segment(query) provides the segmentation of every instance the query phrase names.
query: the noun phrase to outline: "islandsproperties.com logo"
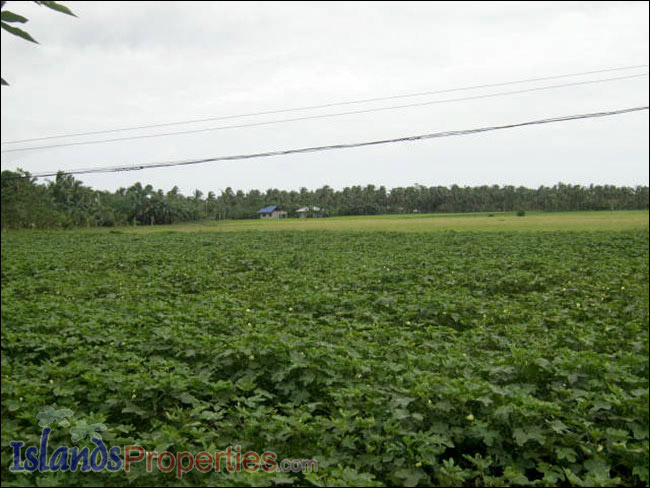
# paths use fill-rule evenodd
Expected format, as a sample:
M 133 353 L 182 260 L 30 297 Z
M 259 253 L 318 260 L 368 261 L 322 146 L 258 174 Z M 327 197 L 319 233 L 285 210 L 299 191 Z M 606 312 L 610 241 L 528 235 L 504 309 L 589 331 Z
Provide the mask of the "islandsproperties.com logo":
M 39 426 L 43 428 L 39 445 L 26 445 L 21 441 L 11 441 L 10 445 L 13 453 L 13 461 L 9 471 L 16 472 L 96 472 L 103 471 L 114 472 L 122 470 L 129 472 L 134 464 L 144 462 L 148 473 L 157 470 L 165 473 L 174 472 L 179 479 L 187 472 L 194 470 L 204 473 L 212 471 L 247 472 L 316 472 L 319 464 L 313 459 L 285 459 L 279 462 L 275 452 L 266 451 L 261 454 L 253 451 L 243 453 L 240 445 L 229 446 L 223 451 L 212 452 L 202 451 L 195 454 L 185 451 L 174 453 L 167 451 L 147 451 L 139 445 L 115 446 L 109 447 L 102 441 L 101 432 L 108 430 L 105 424 L 99 423 L 88 424 L 83 420 L 75 420 L 75 426 L 71 428 L 71 419 L 75 412 L 69 409 L 55 409 L 48 405 L 36 416 L 39 421 Z M 49 440 L 52 429 L 50 425 L 68 428 L 73 444 L 88 438 L 95 446 L 92 450 L 87 446 L 80 448 L 76 446 L 59 446 L 52 450 Z

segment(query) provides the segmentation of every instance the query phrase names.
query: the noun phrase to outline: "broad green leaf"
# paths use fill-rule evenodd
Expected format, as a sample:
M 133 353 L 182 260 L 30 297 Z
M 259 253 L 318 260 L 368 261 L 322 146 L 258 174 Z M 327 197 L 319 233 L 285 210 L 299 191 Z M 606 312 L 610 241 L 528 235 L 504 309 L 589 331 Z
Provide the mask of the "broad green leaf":
M 573 463 L 577 460 L 577 454 L 575 450 L 571 448 L 567 447 L 557 446 L 559 447 L 555 447 L 555 451 L 556 455 L 559 460 L 566 460 Z
M 91 438 L 102 439 L 100 432 L 107 430 L 107 428 L 104 424 L 96 423 L 88 425 L 84 420 L 80 420 L 76 422 L 75 427 L 70 428 L 70 432 L 72 441 L 76 442 L 87 437 Z
M 535 425 L 533 425 L 527 428 L 518 428 L 514 429 L 513 434 L 516 442 L 519 446 L 523 446 L 526 442 L 530 440 L 534 440 L 543 445 L 545 441 L 545 437 L 542 433 L 542 429 Z
M 410 468 L 404 468 L 399 470 L 395 473 L 395 477 L 401 481 L 401 485 L 408 487 L 413 487 L 417 486 L 420 482 L 425 480 L 428 478 L 422 469 Z
M 43 410 L 36 415 L 36 418 L 40 420 L 38 426 L 43 427 L 47 426 L 57 421 L 59 425 L 63 427 L 67 427 L 70 425 L 66 417 L 70 417 L 73 415 L 73 411 L 69 409 L 62 409 L 56 410 L 51 406 L 45 406 Z

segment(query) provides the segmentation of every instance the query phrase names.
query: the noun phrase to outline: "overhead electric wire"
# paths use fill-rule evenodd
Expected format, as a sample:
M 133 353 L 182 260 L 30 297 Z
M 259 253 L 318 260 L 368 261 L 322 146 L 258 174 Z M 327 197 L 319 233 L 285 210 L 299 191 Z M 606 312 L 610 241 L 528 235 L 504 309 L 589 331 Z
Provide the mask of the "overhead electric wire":
M 389 96 L 369 98 L 291 108 L 212 117 L 164 123 L 94 131 L 49 136 L 1 142 L 2 145 L 22 143 L 61 138 L 103 134 L 128 131 L 163 127 L 237 118 L 292 112 L 297 111 L 327 108 L 338 106 L 357 104 L 406 98 L 432 95 L 477 89 L 489 88 L 542 81 L 610 72 L 642 68 L 647 68 L 648 64 L 644 64 L 572 73 L 532 78 L 503 82 L 468 86 L 464 87 L 421 92 Z
M 479 95 L 450 99 L 436 100 L 411 104 L 366 109 L 353 111 L 324 114 L 285 119 L 279 119 L 268 121 L 242 124 L 164 133 L 134 136 L 100 140 L 65 143 L 4 150 L 0 153 L 5 153 L 36 150 L 64 147 L 97 144 L 142 139 L 198 133 L 240 128 L 260 126 L 308 120 L 343 116 L 416 107 L 446 103 L 481 99 L 511 95 L 569 87 L 616 81 L 648 76 L 649 72 L 633 75 L 553 85 Z
M 441 132 L 419 135 L 357 143 L 341 144 L 282 150 L 259 153 L 216 157 L 180 161 L 145 163 L 127 166 L 128 165 L 72 170 L 24 175 L 20 177 L 42 177 L 55 176 L 59 174 L 66 175 L 117 172 L 132 171 L 147 169 L 201 164 L 211 162 L 232 161 L 286 155 L 346 149 L 404 142 L 410 142 L 444 137 L 468 135 L 527 126 L 547 124 L 575 120 L 610 116 L 640 111 L 649 109 L 649 105 L 610 111 L 561 116 L 511 124 L 470 129 Z

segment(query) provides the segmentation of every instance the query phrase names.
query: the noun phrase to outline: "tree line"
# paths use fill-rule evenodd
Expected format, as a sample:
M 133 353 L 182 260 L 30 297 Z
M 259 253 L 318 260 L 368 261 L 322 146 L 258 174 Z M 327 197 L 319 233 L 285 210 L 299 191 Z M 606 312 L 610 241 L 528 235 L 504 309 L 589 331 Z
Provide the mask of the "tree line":
M 333 216 L 449 212 L 549 211 L 649 209 L 649 186 L 575 185 L 561 183 L 532 189 L 520 186 L 429 186 L 417 185 L 388 189 L 384 186 L 351 186 L 338 191 L 326 185 L 315 190 L 304 189 L 288 191 L 280 189 L 236 191 L 229 187 L 218 195 L 212 191 L 204 195 L 199 189 L 185 197 L 176 186 L 167 192 L 139 183 L 112 192 L 92 189 L 70 175 L 59 174 L 52 180 L 40 183 L 27 172 L 2 171 L 1 176 L 1 229 L 40 228 L 63 228 L 104 226 L 169 224 L 204 219 L 236 219 L 255 218 L 259 209 L 269 205 L 278 205 L 295 217 L 295 209 L 306 206 L 317 206 L 324 209 L 324 215 Z

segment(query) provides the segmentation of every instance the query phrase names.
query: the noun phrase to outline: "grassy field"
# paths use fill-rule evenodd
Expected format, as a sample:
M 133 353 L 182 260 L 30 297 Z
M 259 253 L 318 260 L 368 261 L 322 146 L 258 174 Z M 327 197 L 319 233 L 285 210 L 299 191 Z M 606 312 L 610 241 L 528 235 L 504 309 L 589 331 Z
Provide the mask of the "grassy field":
M 279 231 L 284 230 L 382 231 L 423 232 L 452 230 L 463 231 L 541 231 L 582 230 L 586 231 L 609 230 L 648 229 L 649 216 L 648 211 L 601 211 L 591 212 L 528 213 L 523 218 L 511 213 L 421 214 L 338 217 L 315 219 L 251 220 L 209 221 L 168 226 L 139 227 L 136 232 L 156 232 L 172 230 L 185 232 L 202 231 L 216 231 L 233 232 L 249 230 Z M 132 228 L 124 228 L 133 232 Z
M 272 484 L 303 486 L 647 486 L 649 452 L 648 211 L 557 214 L 392 216 L 271 222 L 209 222 L 178 226 L 95 231 L 7 232 L 2 234 L 2 486 L 268 486 Z M 243 451 L 275 451 L 279 459 L 317 459 L 317 473 L 190 471 L 179 480 L 173 473 L 147 472 L 141 462 L 130 472 L 11 473 L 13 440 L 38 447 L 42 430 L 36 415 L 46 407 L 73 410 L 69 418 L 51 419 L 50 455 L 57 446 L 88 446 L 95 427 L 108 447 L 137 444 L 151 451 L 215 452 L 240 444 Z

